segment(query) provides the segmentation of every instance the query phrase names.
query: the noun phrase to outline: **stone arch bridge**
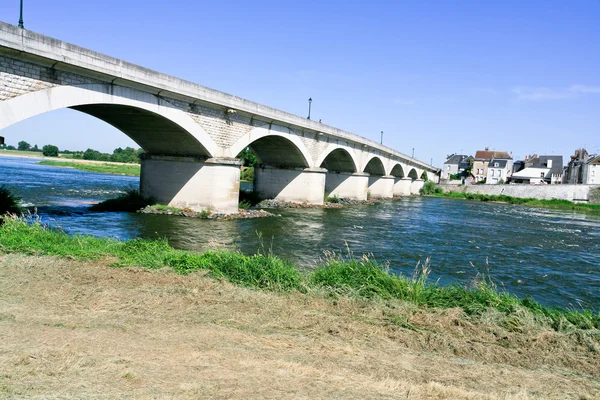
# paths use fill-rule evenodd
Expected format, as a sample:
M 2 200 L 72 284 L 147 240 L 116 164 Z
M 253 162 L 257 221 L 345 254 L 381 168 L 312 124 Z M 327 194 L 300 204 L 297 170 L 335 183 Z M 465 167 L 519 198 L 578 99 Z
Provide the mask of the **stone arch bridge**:
M 424 171 L 430 179 L 438 180 L 438 169 L 363 137 L 138 66 L 48 37 L 0 22 L 0 130 L 30 117 L 61 108 L 70 108 L 96 117 L 112 125 L 133 139 L 145 152 L 141 170 L 140 187 L 143 194 L 174 206 L 229 212 L 237 212 L 240 181 L 240 161 L 234 157 L 242 150 L 250 146 L 261 163 L 255 172 L 255 188 L 261 197 L 289 201 L 322 204 L 326 195 L 360 199 L 417 193 L 422 185 Z

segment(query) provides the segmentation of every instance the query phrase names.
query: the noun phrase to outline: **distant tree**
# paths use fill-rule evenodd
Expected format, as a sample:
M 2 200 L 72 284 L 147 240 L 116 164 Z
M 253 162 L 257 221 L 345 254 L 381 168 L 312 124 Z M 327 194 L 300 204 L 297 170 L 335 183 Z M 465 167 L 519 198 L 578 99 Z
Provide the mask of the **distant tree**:
M 37 145 L 36 143 L 33 148 L 30 150 L 35 152 L 39 151 L 39 149 Z
M 9 145 L 6 147 L 6 150 L 17 150 L 15 146 Z
M 43 145 L 42 151 L 43 155 L 49 157 L 58 157 L 59 150 L 57 146 L 51 145 L 45 145 L 44 147 Z
M 259 161 L 254 152 L 248 147 L 245 148 L 245 149 L 240 152 L 237 156 L 243 163 L 244 166 L 249 167 L 256 167 L 259 163 Z
M 88 148 L 83 154 L 83 159 L 87 160 L 106 161 L 110 161 L 110 155 L 106 153 L 102 153 L 96 150 Z
M 424 171 L 421 176 L 421 179 L 425 181 L 426 183 L 428 180 L 428 178 L 427 171 Z
M 24 141 L 19 141 L 17 146 L 18 150 L 24 151 L 28 151 L 31 149 L 31 145 L 28 143 Z
M 143 149 L 136 149 L 129 147 L 123 149 L 119 147 L 113 151 L 113 153 L 110 157 L 110 161 L 114 162 L 131 163 L 140 163 L 140 156 L 143 152 Z

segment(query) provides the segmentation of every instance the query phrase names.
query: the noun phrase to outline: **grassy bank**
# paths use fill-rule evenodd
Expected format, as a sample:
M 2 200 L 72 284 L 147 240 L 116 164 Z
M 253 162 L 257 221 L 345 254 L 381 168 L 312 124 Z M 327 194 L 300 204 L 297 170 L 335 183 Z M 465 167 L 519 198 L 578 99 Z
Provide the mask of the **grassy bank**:
M 475 319 L 456 309 L 436 309 L 417 306 L 397 300 L 373 300 L 358 296 L 324 296 L 319 292 L 309 293 L 256 290 L 207 277 L 205 272 L 182 275 L 168 269 L 110 268 L 110 258 L 93 261 L 51 256 L 0 254 L 0 399 L 216 399 L 320 399 L 503 400 L 594 399 L 599 397 L 600 342 L 591 338 L 588 331 L 555 331 L 527 325 L 517 330 L 497 324 L 503 314 L 491 311 Z
M 530 198 L 521 198 L 504 195 L 492 195 L 450 191 L 444 191 L 442 187 L 431 182 L 427 182 L 421 190 L 421 195 L 428 195 L 440 197 L 460 199 L 488 202 L 498 202 L 510 204 L 559 209 L 577 211 L 600 215 L 600 204 L 575 203 L 567 200 L 563 200 L 553 199 L 549 200 Z
M 197 253 L 174 249 L 164 240 L 135 240 L 124 242 L 118 240 L 85 236 L 69 236 L 64 233 L 46 228 L 38 224 L 29 224 L 19 219 L 5 217 L 3 226 L 0 230 L 0 249 L 6 253 L 21 253 L 35 255 L 52 255 L 87 260 L 94 260 L 110 258 L 114 266 L 140 266 L 156 270 L 166 266 L 181 274 L 197 271 L 208 271 L 211 277 L 225 279 L 238 285 L 281 292 L 305 292 L 320 291 L 329 296 L 356 296 L 369 299 L 400 300 L 419 306 L 431 308 L 460 308 L 469 316 L 481 315 L 492 309 L 503 315 L 503 324 L 518 331 L 529 319 L 558 331 L 573 329 L 580 329 L 597 332 L 600 327 L 600 314 L 585 310 L 569 310 L 544 307 L 531 299 L 520 299 L 496 288 L 492 283 L 484 279 L 468 287 L 460 285 L 440 286 L 426 282 L 430 271 L 427 264 L 420 266 L 412 277 L 398 276 L 390 273 L 378 263 L 366 257 L 358 259 L 352 258 L 330 257 L 312 272 L 302 273 L 293 265 L 273 255 L 261 253 L 248 257 L 237 252 L 219 250 Z
M 140 176 L 140 164 L 134 164 L 128 165 L 112 163 L 89 163 L 81 162 L 59 161 L 44 160 L 37 164 L 53 166 L 73 168 L 84 171 L 89 172 L 134 176 Z

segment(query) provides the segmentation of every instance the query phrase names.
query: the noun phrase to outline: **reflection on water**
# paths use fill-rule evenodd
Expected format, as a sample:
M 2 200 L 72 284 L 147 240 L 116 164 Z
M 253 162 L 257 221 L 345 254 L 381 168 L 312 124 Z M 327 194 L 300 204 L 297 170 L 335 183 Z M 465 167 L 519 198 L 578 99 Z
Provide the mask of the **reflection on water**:
M 174 247 L 198 251 L 219 247 L 254 253 L 263 246 L 283 258 L 308 268 L 313 267 L 323 255 L 324 250 L 346 252 L 346 245 L 357 255 L 370 252 L 383 261 L 389 260 L 391 270 L 410 275 L 418 261 L 430 256 L 433 268 L 432 279 L 444 284 L 458 281 L 468 283 L 479 273 L 484 272 L 511 292 L 521 296 L 530 295 L 545 304 L 567 306 L 583 303 L 590 307 L 600 305 L 600 219 L 584 214 L 500 204 L 491 204 L 439 198 L 412 198 L 366 206 L 356 206 L 339 209 L 300 209 L 278 210 L 282 217 L 231 221 L 211 221 L 174 216 L 116 213 L 91 213 L 87 211 L 87 204 L 112 197 L 127 188 L 138 185 L 138 178 L 97 174 L 40 165 L 29 159 L 0 158 L 0 184 L 6 184 L 28 205 L 37 206 L 43 221 L 63 228 L 71 233 L 82 233 L 127 239 L 138 237 L 151 238 L 166 237 Z

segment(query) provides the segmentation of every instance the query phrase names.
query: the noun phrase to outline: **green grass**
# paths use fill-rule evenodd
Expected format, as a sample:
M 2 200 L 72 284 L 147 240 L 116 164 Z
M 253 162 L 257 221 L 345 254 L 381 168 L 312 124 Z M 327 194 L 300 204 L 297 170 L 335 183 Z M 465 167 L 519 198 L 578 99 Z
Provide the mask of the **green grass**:
M 4 223 L 0 229 L 0 251 L 7 253 L 21 253 L 33 255 L 52 255 L 87 260 L 106 258 L 114 259 L 113 266 L 137 266 L 156 269 L 168 266 L 178 273 L 184 274 L 201 270 L 209 271 L 210 276 L 244 286 L 283 292 L 313 290 L 335 296 L 344 295 L 383 299 L 399 299 L 424 307 L 449 308 L 460 307 L 469 315 L 481 315 L 487 310 L 492 309 L 502 312 L 510 326 L 518 328 L 524 310 L 541 322 L 559 331 L 570 329 L 600 330 L 600 314 L 587 310 L 572 310 L 544 307 L 530 298 L 521 299 L 497 288 L 490 280 L 481 279 L 471 286 L 458 285 L 440 286 L 426 282 L 430 271 L 428 263 L 418 265 L 412 278 L 390 273 L 386 267 L 366 256 L 359 259 L 352 257 L 330 256 L 312 272 L 304 273 L 293 265 L 268 252 L 263 251 L 249 257 L 238 252 L 221 250 L 198 253 L 174 249 L 164 240 L 145 240 L 139 239 L 128 241 L 77 235 L 70 236 L 61 231 L 50 229 L 38 223 L 29 224 L 17 217 L 3 217 Z
M 16 156 L 22 156 L 39 158 L 43 157 L 42 151 L 41 150 L 37 151 L 28 151 L 14 150 L 0 149 L 0 153 Z
M 552 200 L 543 200 L 531 198 L 520 198 L 503 195 L 491 195 L 471 193 L 461 192 L 445 192 L 441 193 L 437 192 L 427 193 L 433 195 L 442 197 L 463 199 L 487 202 L 501 202 L 511 204 L 560 209 L 566 210 L 581 211 L 593 214 L 600 214 L 600 204 L 576 203 L 566 200 L 550 199 Z
M 122 175 L 133 176 L 140 176 L 140 165 L 136 164 L 127 165 L 112 163 L 89 163 L 77 162 L 44 160 L 37 163 L 39 164 L 52 166 L 73 168 L 88 172 Z

